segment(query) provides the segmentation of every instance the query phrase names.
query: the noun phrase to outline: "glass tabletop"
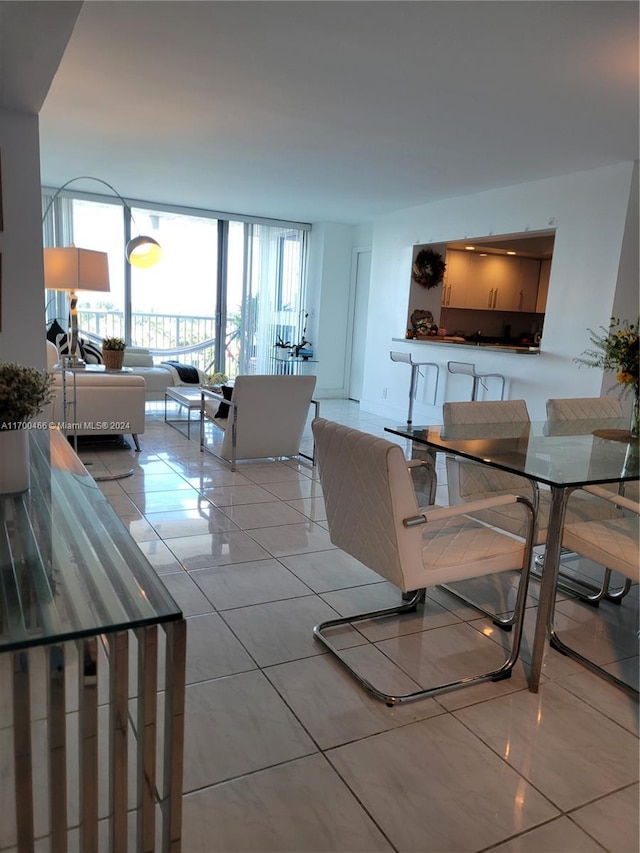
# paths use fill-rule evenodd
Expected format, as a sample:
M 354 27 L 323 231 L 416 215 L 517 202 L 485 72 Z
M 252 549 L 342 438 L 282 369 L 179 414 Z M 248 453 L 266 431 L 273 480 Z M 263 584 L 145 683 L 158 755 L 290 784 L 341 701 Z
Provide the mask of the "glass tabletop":
M 181 611 L 61 432 L 57 430 L 33 430 L 30 434 L 30 490 L 19 496 L 0 495 L 0 652 L 181 619 Z
M 639 476 L 639 458 L 638 439 L 630 436 L 626 418 L 582 421 L 502 423 L 494 424 L 468 424 L 452 426 L 409 426 L 386 427 L 385 431 L 398 435 L 437 450 L 445 451 L 478 461 L 512 473 L 522 474 L 533 480 L 553 486 L 575 486 L 636 480 Z

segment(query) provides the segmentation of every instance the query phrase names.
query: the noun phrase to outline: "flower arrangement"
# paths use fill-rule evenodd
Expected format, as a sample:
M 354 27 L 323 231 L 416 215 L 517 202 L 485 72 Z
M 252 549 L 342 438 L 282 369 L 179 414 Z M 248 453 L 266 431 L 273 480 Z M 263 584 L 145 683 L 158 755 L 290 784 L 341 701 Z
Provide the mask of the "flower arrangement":
M 423 249 L 418 253 L 412 266 L 412 274 L 413 280 L 429 289 L 437 286 L 443 279 L 446 266 L 441 254 L 438 253 L 431 249 Z
M 227 375 L 221 372 L 212 372 L 206 374 L 206 378 L 207 384 L 214 386 L 220 386 L 228 381 Z
M 620 393 L 623 398 L 630 393 L 634 395 L 631 432 L 634 436 L 638 435 L 640 415 L 639 411 L 640 391 L 639 364 L 639 339 L 640 317 L 634 324 L 611 317 L 609 329 L 601 327 L 599 332 L 588 329 L 593 349 L 586 350 L 575 361 L 581 364 L 606 370 L 615 371 L 617 383 L 621 386 Z
M 289 341 L 285 341 L 280 334 L 276 334 L 276 341 L 274 345 L 277 348 L 286 349 L 290 350 L 289 355 L 297 357 L 306 354 L 306 358 L 312 356 L 312 351 L 310 348 L 312 345 L 311 341 L 306 339 L 306 324 L 308 316 L 309 316 L 307 311 L 304 316 L 304 326 L 302 330 L 302 334 L 298 343 L 293 344 Z
M 126 348 L 126 343 L 122 338 L 118 337 L 105 337 L 102 341 L 102 349 L 109 351 L 124 351 Z
M 41 412 L 46 404 L 50 402 L 52 377 L 49 373 L 39 371 L 35 368 L 22 366 L 16 363 L 0 363 L 0 430 L 20 429 L 28 421 Z

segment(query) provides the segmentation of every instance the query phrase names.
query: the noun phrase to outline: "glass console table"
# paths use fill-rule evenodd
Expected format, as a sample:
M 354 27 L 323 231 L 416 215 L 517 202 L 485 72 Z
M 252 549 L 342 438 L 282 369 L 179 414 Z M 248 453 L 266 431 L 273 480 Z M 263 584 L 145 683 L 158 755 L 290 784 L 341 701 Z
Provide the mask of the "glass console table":
M 60 431 L 35 429 L 30 435 L 31 489 L 22 495 L 0 497 L 0 849 L 33 850 L 36 839 L 43 838 L 47 850 L 66 851 L 69 837 L 79 834 L 75 847 L 80 850 L 180 850 L 186 637 L 186 625 L 182 613 Z M 158 696 L 163 697 L 163 728 L 158 727 Z
M 312 357 L 304 356 L 277 356 L 271 356 L 274 363 L 274 374 L 280 374 L 293 375 L 314 373 L 315 368 L 310 366 L 318 364 L 318 360 Z

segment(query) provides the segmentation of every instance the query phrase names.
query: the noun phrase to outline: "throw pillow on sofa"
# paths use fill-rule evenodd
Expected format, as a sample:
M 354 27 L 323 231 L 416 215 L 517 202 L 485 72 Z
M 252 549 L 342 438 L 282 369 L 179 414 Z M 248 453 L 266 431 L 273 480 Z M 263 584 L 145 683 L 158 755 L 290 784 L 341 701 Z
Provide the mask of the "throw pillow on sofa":
M 47 331 L 46 335 L 46 339 L 55 345 L 59 335 L 63 335 L 66 334 L 65 330 L 60 324 L 56 318 L 51 323 Z
M 88 340 L 82 339 L 81 338 L 80 345 L 83 357 L 87 364 L 104 364 L 104 360 L 101 347 Z
M 88 364 L 103 364 L 104 362 L 101 349 L 90 341 L 80 338 L 78 340 L 78 348 L 80 357 Z M 60 356 L 69 356 L 69 343 L 67 333 L 57 335 L 55 342 Z

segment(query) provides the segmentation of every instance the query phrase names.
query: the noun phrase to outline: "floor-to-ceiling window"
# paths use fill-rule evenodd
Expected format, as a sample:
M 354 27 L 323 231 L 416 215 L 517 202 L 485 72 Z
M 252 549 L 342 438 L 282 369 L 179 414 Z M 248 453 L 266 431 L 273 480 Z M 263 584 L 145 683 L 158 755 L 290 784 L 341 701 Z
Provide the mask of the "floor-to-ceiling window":
M 123 336 L 129 345 L 151 348 L 157 361 L 175 358 L 210 372 L 221 370 L 227 374 L 273 372 L 274 346 L 278 335 L 294 344 L 300 341 L 304 324 L 304 279 L 307 225 L 250 221 L 248 217 L 229 219 L 204 212 L 197 213 L 139 205 L 132 206 L 131 237 L 141 233 L 154 237 L 162 247 L 162 259 L 158 265 L 144 270 L 129 266 L 124 260 L 127 220 L 123 206 L 118 200 L 67 192 L 56 198 L 44 223 L 44 245 L 74 245 L 108 252 L 111 283 L 110 294 L 81 292 L 78 304 L 80 334 L 100 338 L 109 335 Z M 64 295 L 48 294 L 47 321 L 61 316 Z M 45 210 L 53 196 L 53 191 L 43 191 L 43 203 Z
M 80 321 L 84 332 L 96 337 L 116 336 L 124 338 L 125 294 L 125 276 L 123 216 L 123 208 L 112 204 L 89 201 L 81 199 L 71 199 L 71 224 L 72 240 L 77 246 L 107 253 L 109 258 L 109 271 L 110 289 L 109 293 L 96 293 L 89 291 L 84 291 L 79 294 L 78 306 L 81 313 Z
M 162 248 L 161 262 L 150 268 L 131 268 L 130 325 L 126 334 L 133 345 L 146 347 L 189 362 L 195 360 L 204 371 L 212 370 L 215 363 L 215 343 L 217 335 L 218 272 L 217 268 L 218 246 L 218 223 L 217 219 L 132 208 L 137 231 L 156 239 Z

